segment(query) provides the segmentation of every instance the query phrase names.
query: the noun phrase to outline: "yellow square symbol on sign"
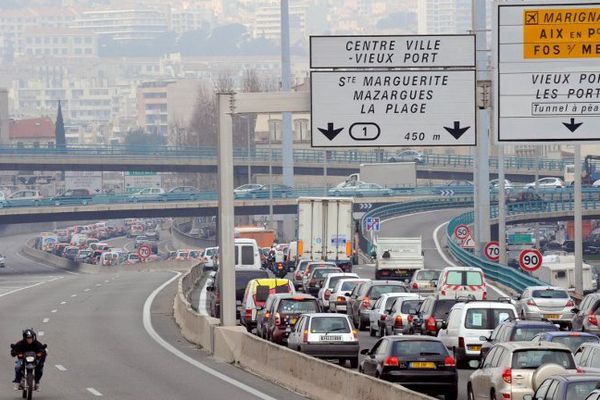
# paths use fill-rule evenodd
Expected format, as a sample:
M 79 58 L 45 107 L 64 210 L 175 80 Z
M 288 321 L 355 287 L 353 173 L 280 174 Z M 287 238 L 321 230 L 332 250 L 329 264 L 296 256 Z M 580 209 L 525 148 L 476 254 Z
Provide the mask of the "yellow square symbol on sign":
M 538 25 L 539 15 L 538 11 L 525 11 L 525 25 Z

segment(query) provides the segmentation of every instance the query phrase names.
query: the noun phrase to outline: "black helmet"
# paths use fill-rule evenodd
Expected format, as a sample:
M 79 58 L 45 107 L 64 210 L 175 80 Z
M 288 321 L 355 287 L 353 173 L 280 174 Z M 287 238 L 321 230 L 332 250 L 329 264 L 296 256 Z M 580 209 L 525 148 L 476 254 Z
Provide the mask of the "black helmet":
M 33 329 L 29 328 L 24 330 L 23 331 L 22 333 L 23 339 L 31 338 L 35 340 L 36 334 Z

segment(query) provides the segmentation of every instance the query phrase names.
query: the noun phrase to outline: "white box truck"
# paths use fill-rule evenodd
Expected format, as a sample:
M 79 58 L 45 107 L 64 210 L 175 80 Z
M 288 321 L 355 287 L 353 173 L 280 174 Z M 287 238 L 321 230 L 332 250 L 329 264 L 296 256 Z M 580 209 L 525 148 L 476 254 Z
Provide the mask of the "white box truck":
M 416 164 L 413 162 L 395 162 L 393 163 L 378 163 L 360 164 L 360 172 L 357 174 L 352 174 L 346 178 L 345 185 L 352 186 L 358 182 L 376 183 L 388 188 L 413 188 L 417 186 L 417 181 Z
M 410 280 L 414 272 L 424 268 L 424 256 L 422 250 L 422 237 L 379 237 L 375 244 L 376 258 L 375 279 L 398 280 L 406 281 Z
M 575 256 L 572 254 L 552 254 L 543 256 L 541 268 L 531 273 L 533 276 L 546 283 L 552 286 L 560 287 L 567 290 L 575 290 Z M 583 277 L 583 289 L 585 293 L 595 289 L 593 272 L 590 264 L 582 263 Z
M 353 208 L 353 198 L 320 197 L 316 198 L 298 198 L 298 240 L 297 247 L 298 259 L 334 262 L 346 272 L 351 272 L 353 248 L 352 242 L 354 233 L 352 216 Z

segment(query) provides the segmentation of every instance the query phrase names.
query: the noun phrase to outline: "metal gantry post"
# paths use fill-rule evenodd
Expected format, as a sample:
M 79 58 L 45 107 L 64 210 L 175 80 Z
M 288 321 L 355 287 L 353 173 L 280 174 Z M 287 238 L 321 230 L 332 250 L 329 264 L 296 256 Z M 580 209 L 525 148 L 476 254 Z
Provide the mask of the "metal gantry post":
M 235 112 L 235 95 L 231 93 L 217 93 L 218 107 L 218 178 L 219 200 L 219 229 L 218 236 L 220 272 L 219 276 L 221 325 L 226 326 L 236 326 L 235 284 L 234 233 L 234 195 L 233 142 L 232 116 Z
M 499 143 L 497 147 L 498 153 L 498 177 L 499 181 L 498 202 L 498 241 L 500 254 L 499 261 L 500 265 L 506 265 L 507 261 L 506 234 L 506 207 L 505 184 L 504 157 L 504 145 Z
M 289 9 L 289 4 L 288 0 L 281 0 L 281 71 L 282 75 L 281 80 L 281 91 L 291 91 L 291 85 L 290 81 L 291 77 L 290 44 Z M 283 184 L 290 186 L 294 186 L 294 170 L 293 147 L 293 141 L 292 120 L 290 112 L 282 112 L 282 156 L 283 178 Z
M 575 148 L 574 166 L 575 170 L 575 193 L 574 204 L 575 208 L 574 213 L 574 230 L 575 235 L 574 239 L 575 261 L 575 292 L 579 295 L 583 295 L 583 258 L 582 215 L 582 176 L 581 153 L 581 145 L 577 144 L 576 143 Z

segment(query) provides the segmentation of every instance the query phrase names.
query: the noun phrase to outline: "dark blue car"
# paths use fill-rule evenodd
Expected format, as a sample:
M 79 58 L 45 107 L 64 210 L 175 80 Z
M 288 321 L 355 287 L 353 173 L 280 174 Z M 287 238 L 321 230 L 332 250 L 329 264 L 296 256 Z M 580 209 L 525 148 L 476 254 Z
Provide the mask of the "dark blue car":
M 570 348 L 573 353 L 584 343 L 592 342 L 596 343 L 600 342 L 600 338 L 593 334 L 582 332 L 553 331 L 552 331 L 548 332 L 542 332 L 535 336 L 531 341 L 543 341 L 563 344 Z
M 600 375 L 590 374 L 566 374 L 564 375 L 555 375 L 545 380 L 537 389 L 534 395 L 524 395 L 523 400 L 553 399 L 564 400 L 585 400 L 588 395 L 597 388 L 600 381 Z

